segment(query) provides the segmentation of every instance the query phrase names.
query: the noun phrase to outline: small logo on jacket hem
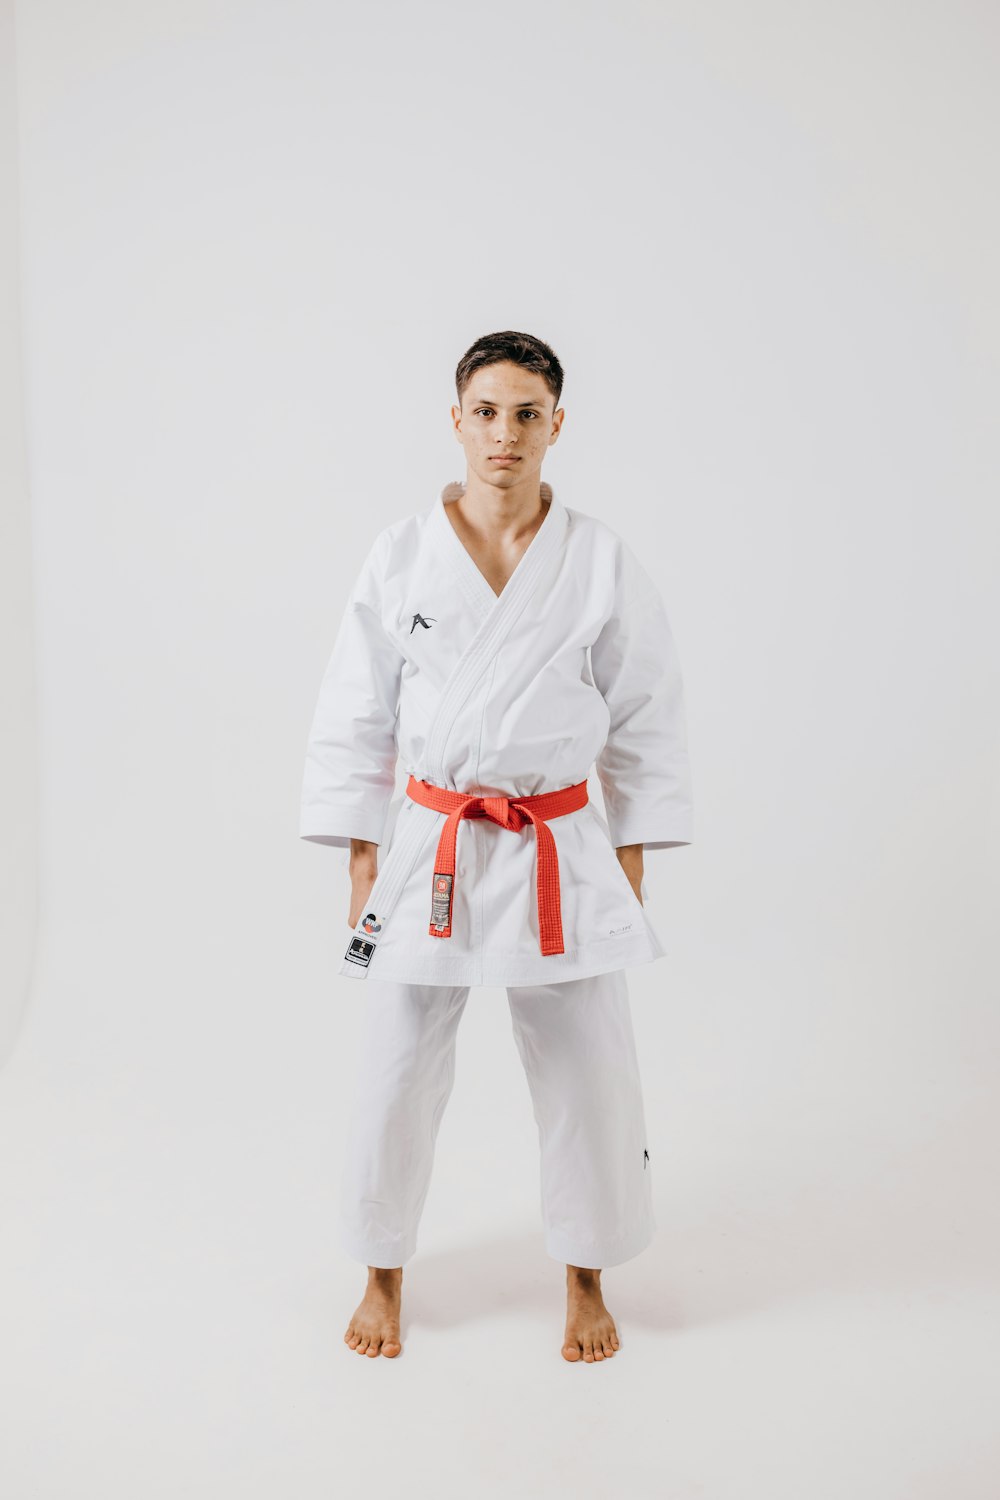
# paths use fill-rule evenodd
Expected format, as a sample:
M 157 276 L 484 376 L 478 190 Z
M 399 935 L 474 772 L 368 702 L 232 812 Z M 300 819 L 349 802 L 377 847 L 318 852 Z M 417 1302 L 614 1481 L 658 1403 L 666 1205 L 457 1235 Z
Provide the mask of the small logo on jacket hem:
M 356 936 L 352 938 L 351 942 L 345 956 L 346 961 L 362 966 L 367 967 L 375 951 L 375 944 Z
M 367 913 L 360 920 L 354 935 L 344 956 L 345 961 L 364 967 L 369 965 L 374 954 L 378 935 L 382 929 L 384 918 L 380 921 L 375 913 Z

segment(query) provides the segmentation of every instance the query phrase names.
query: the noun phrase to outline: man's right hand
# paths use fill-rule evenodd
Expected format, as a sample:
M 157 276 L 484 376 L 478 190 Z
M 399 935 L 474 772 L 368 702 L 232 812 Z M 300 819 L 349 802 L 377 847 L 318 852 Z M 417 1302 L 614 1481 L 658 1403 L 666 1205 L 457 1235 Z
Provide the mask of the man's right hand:
M 377 876 L 377 845 L 372 842 L 351 838 L 349 869 L 352 887 L 348 924 L 353 931 L 366 909 L 369 897 Z

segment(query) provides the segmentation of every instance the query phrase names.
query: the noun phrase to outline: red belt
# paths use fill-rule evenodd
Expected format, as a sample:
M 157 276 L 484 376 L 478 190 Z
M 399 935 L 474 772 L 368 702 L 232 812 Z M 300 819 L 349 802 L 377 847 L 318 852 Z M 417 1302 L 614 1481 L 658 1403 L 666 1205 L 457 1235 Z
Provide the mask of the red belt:
M 458 826 L 463 817 L 487 818 L 504 828 L 519 832 L 530 821 L 535 827 L 537 846 L 537 897 L 540 949 L 545 956 L 564 952 L 562 928 L 558 858 L 555 840 L 545 820 L 577 810 L 588 802 L 588 781 L 546 793 L 513 799 L 505 796 L 475 796 L 443 788 L 410 775 L 405 793 L 414 801 L 448 815 L 440 836 L 435 861 L 430 936 L 450 938 L 455 874 L 455 855 Z

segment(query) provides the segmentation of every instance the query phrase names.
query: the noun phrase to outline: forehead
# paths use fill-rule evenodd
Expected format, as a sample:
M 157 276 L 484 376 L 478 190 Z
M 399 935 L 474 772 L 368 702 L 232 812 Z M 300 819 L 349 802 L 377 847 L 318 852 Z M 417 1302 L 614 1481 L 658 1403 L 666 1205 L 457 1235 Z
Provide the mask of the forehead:
M 477 370 L 471 378 L 465 392 L 465 400 L 488 403 L 494 406 L 505 404 L 513 406 L 527 404 L 543 405 L 551 399 L 552 393 L 544 378 L 536 372 L 528 370 L 511 362 L 505 361 Z

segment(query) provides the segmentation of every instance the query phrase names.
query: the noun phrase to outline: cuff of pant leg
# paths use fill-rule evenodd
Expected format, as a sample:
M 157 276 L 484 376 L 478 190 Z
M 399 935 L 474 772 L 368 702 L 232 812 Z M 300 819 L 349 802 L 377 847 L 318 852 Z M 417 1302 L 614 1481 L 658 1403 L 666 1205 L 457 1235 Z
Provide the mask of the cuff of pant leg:
M 350 1257 L 372 1267 L 390 1269 L 402 1267 L 416 1251 L 416 1242 L 405 1243 L 400 1241 L 367 1241 L 342 1230 L 340 1236 L 340 1246 Z
M 603 1269 L 624 1263 L 648 1248 L 658 1228 L 652 1214 L 641 1226 L 624 1236 L 620 1235 L 598 1244 L 592 1243 L 586 1244 L 563 1232 L 551 1231 L 545 1234 L 545 1250 L 551 1257 L 568 1265 L 574 1265 L 582 1268 Z

